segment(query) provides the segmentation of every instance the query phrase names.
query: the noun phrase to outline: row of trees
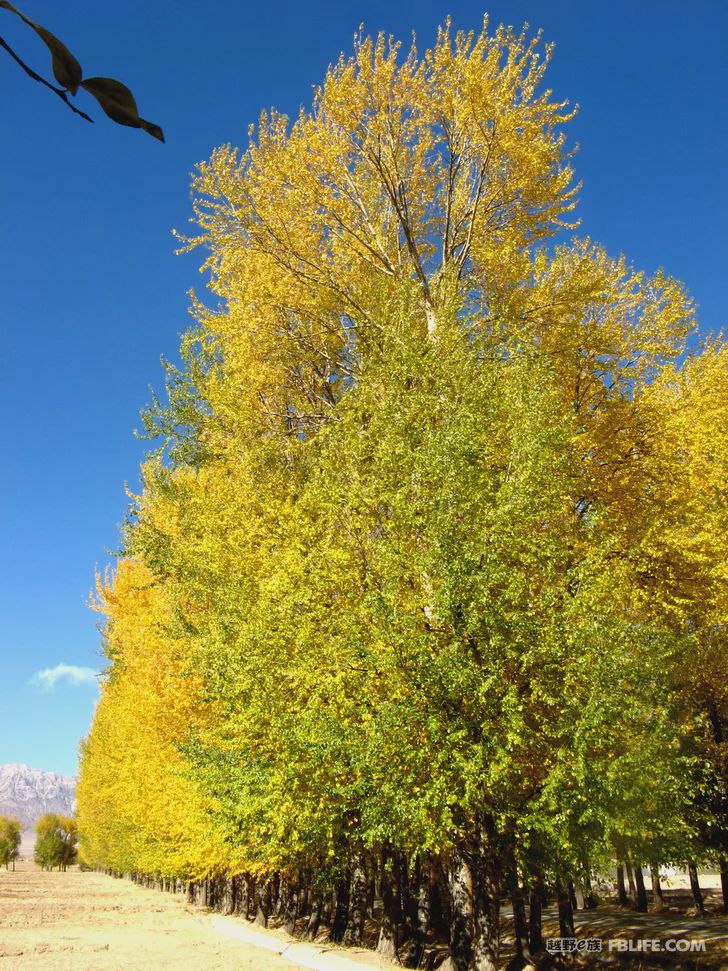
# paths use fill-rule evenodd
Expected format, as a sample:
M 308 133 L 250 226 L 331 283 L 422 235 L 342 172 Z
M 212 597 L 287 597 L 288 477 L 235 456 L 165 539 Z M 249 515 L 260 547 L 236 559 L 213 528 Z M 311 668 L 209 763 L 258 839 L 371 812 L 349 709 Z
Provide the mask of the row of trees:
M 36 837 L 34 852 L 34 858 L 36 863 L 46 870 L 51 870 L 55 867 L 63 871 L 76 862 L 78 851 L 78 829 L 75 819 L 52 813 L 46 813 L 40 817 L 35 827 Z
M 22 836 L 22 826 L 16 818 L 11 818 L 0 815 L 0 865 L 4 865 L 7 870 L 12 862 L 13 871 L 15 868 L 15 861 L 19 858 L 20 847 Z
M 434 938 L 447 942 L 453 969 L 487 971 L 500 965 L 500 902 L 512 899 L 519 952 L 539 949 L 544 888 L 558 899 L 564 933 L 569 931 L 572 888 L 591 904 L 590 874 L 618 860 L 641 878 L 641 866 L 723 858 L 726 851 L 727 718 L 725 527 L 728 508 L 728 353 L 721 338 L 696 348 L 694 308 L 681 285 L 661 272 L 649 277 L 587 239 L 560 242 L 577 197 L 563 131 L 572 113 L 542 85 L 549 54 L 536 38 L 486 26 L 476 37 L 442 29 L 432 50 L 400 57 L 397 44 L 366 39 L 330 70 L 312 108 L 294 120 L 264 113 L 245 155 L 224 146 L 200 167 L 194 184 L 196 223 L 219 310 L 192 302 L 197 324 L 182 341 L 182 366 L 169 368 L 168 395 L 146 413 L 147 430 L 165 444 L 145 465 L 115 573 L 99 579 L 96 605 L 104 614 L 108 674 L 81 761 L 78 803 L 83 859 L 93 865 L 205 894 L 206 902 L 266 920 L 276 908 L 291 927 L 304 916 L 311 936 L 327 921 L 332 938 L 361 942 L 368 914 L 377 918 L 379 950 L 402 959 Z

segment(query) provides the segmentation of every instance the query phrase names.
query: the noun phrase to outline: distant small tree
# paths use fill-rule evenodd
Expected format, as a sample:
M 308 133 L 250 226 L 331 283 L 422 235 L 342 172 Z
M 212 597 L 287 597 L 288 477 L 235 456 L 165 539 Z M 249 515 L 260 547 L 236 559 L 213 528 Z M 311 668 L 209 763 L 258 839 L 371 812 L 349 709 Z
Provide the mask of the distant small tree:
M 78 828 L 75 819 L 67 817 L 59 817 L 60 825 L 60 836 L 63 844 L 60 864 L 62 869 L 66 870 L 67 866 L 72 865 L 77 861 L 78 851 Z
M 44 869 L 51 869 L 56 865 L 60 866 L 60 860 L 62 849 L 59 833 L 59 818 L 56 814 L 48 813 L 41 816 L 36 825 L 35 830 L 37 838 L 35 843 L 34 856 L 35 862 Z
M 75 820 L 52 813 L 42 815 L 35 827 L 37 836 L 34 856 L 35 862 L 44 869 L 53 869 L 56 865 L 60 869 L 64 870 L 75 862 L 77 857 L 78 832 Z
M 12 862 L 12 869 L 15 870 L 15 862 L 19 855 L 19 851 L 22 835 L 22 827 L 20 823 L 17 819 L 0 816 L 0 864 L 4 864 L 7 870 Z

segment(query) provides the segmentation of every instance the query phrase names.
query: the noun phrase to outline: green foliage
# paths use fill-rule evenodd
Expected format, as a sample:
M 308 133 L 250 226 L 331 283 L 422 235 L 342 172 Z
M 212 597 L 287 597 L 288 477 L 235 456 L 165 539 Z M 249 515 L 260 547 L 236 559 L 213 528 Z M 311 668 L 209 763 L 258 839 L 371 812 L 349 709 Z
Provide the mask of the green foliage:
M 52 869 L 56 866 L 64 870 L 75 862 L 77 858 L 78 828 L 75 820 L 52 813 L 45 813 L 38 821 L 36 825 L 36 840 L 34 852 L 34 858 L 36 863 L 45 869 Z
M 168 369 L 168 396 L 145 413 L 145 430 L 164 438 L 161 451 L 147 461 L 115 580 L 100 585 L 110 672 L 84 753 L 78 796 L 86 862 L 196 879 L 215 873 L 301 876 L 325 887 L 355 871 L 362 854 L 432 861 L 451 875 L 469 865 L 475 912 L 464 919 L 497 937 L 497 921 L 479 920 L 484 889 L 521 873 L 560 883 L 620 855 L 661 864 L 716 851 L 716 793 L 725 777 L 726 680 L 720 632 L 726 620 L 724 443 L 726 367 L 720 348 L 679 366 L 695 313 L 683 286 L 660 273 L 649 279 L 587 240 L 544 248 L 575 202 L 561 128 L 571 115 L 541 95 L 537 43 L 507 30 L 453 38 L 445 27 L 432 51 L 399 61 L 396 47 L 368 39 L 330 71 L 313 108 L 295 121 L 264 115 L 245 155 L 219 148 L 195 180 L 195 211 L 213 288 L 224 304 L 216 314 L 194 302 L 197 326 L 183 341 L 182 367 Z M 711 678 L 689 676 L 686 659 L 699 648 Z

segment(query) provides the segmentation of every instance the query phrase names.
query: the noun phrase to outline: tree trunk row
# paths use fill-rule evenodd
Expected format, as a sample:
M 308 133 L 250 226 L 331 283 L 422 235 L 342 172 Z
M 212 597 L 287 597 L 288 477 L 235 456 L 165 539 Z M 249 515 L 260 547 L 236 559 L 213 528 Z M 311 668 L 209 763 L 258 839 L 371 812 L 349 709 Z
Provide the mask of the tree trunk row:
M 447 867 L 437 858 L 426 854 L 410 860 L 387 845 L 375 853 L 361 845 L 351 845 L 344 871 L 328 884 L 317 881 L 312 870 L 259 878 L 247 873 L 186 882 L 176 877 L 107 871 L 118 877 L 126 877 L 144 886 L 186 896 L 188 902 L 226 914 L 236 914 L 265 928 L 273 917 L 290 934 L 314 941 L 322 932 L 329 940 L 350 946 L 368 943 L 386 958 L 410 967 L 425 966 L 427 951 L 439 942 L 448 946 L 450 971 L 493 971 L 501 965 L 500 940 L 500 915 L 503 902 L 512 904 L 515 948 L 514 967 L 522 967 L 546 948 L 542 928 L 542 910 L 550 902 L 557 906 L 560 937 L 575 938 L 574 911 L 597 906 L 587 863 L 575 877 L 566 874 L 548 887 L 542 869 L 528 854 L 522 859 L 513 834 L 497 834 L 493 818 L 484 813 L 453 849 Z M 642 867 L 625 855 L 617 865 L 617 890 L 620 903 L 645 912 L 649 904 Z M 651 908 L 658 911 L 665 905 L 657 866 L 650 866 Z M 696 910 L 702 911 L 703 901 L 694 861 L 687 861 Z M 728 889 L 728 865 L 721 866 L 724 900 Z

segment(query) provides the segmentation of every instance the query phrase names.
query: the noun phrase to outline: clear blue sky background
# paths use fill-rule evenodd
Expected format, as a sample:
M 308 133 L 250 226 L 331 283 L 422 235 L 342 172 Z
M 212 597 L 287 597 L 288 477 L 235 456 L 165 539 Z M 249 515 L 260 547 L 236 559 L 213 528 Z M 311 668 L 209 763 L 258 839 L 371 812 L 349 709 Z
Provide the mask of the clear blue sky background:
M 186 291 L 201 284 L 198 255 L 175 257 L 171 228 L 185 228 L 189 213 L 189 172 L 221 142 L 244 143 L 247 127 L 264 105 L 295 113 L 362 22 L 369 31 L 385 30 L 406 39 L 415 28 L 421 48 L 433 39 L 436 26 L 450 12 L 457 27 L 478 28 L 485 8 L 472 0 L 405 3 L 341 0 L 244 4 L 230 0 L 208 0 L 205 6 L 183 0 L 123 0 L 119 3 L 18 0 L 26 13 L 60 36 L 90 73 L 118 77 L 132 87 L 143 115 L 163 125 L 168 144 L 114 125 L 84 96 L 97 124 L 86 124 L 28 78 L 0 50 L 0 248 L 0 309 L 2 333 L 0 520 L 0 762 L 17 761 L 66 773 L 75 773 L 78 740 L 87 730 L 97 689 L 61 677 L 50 691 L 33 681 L 37 671 L 63 664 L 100 668 L 96 617 L 84 606 L 96 567 L 109 562 L 126 506 L 124 481 L 134 483 L 144 446 L 131 436 L 150 385 L 161 386 L 160 354 L 174 357 L 180 332 L 188 326 Z M 493 22 L 540 25 L 557 46 L 549 80 L 556 93 L 582 105 L 571 136 L 582 145 L 576 164 L 582 180 L 581 230 L 650 272 L 661 265 L 686 282 L 700 305 L 703 328 L 719 329 L 726 320 L 726 157 L 728 153 L 727 58 L 728 9 L 723 2 L 536 0 L 497 1 L 488 6 Z M 0 10 L 0 33 L 36 66 L 47 69 L 46 51 L 18 20 Z

